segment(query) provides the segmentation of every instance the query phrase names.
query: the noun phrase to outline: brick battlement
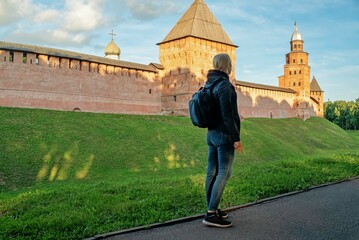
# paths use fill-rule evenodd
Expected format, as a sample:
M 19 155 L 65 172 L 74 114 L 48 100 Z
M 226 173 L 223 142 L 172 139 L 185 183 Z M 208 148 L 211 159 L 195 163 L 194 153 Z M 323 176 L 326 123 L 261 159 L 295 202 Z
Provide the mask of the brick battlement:
M 16 51 L 0 50 L 0 69 L 1 73 L 0 82 L 0 105 L 5 106 L 24 107 L 45 108 L 63 110 L 70 110 L 79 109 L 83 111 L 121 113 L 146 114 L 157 114 L 161 112 L 161 98 L 162 92 L 161 83 L 158 72 L 143 70 L 124 68 L 117 66 L 100 63 L 81 61 L 77 59 L 66 58 L 34 53 L 28 53 Z

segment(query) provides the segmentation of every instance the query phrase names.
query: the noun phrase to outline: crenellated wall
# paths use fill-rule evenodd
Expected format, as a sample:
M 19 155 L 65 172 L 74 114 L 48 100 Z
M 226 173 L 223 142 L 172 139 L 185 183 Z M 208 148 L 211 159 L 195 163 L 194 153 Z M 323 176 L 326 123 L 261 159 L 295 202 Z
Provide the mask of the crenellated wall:
M 26 53 L 26 58 L 23 52 L 11 51 L 0 50 L 0 106 L 6 106 L 40 108 L 63 110 L 69 111 L 76 110 L 95 112 L 124 113 L 139 114 L 157 114 L 161 112 L 161 105 L 162 85 L 158 73 L 118 67 L 104 64 L 73 59 L 50 56 L 42 54 Z
M 274 90 L 244 85 L 243 83 L 237 83 L 236 88 L 238 100 L 238 106 L 240 115 L 245 118 L 257 117 L 262 118 L 280 118 L 297 117 L 298 115 L 297 111 L 295 107 L 295 93 L 288 91 Z
M 190 66 L 182 65 L 183 59 L 178 59 L 174 56 L 167 56 L 167 68 L 160 66 L 155 70 L 148 67 L 142 70 L 131 68 L 137 64 L 125 62 L 129 67 L 114 65 L 99 61 L 95 62 L 89 60 L 69 58 L 61 56 L 54 56 L 41 53 L 10 50 L 0 50 L 0 106 L 6 106 L 32 108 L 41 108 L 71 111 L 78 110 L 83 111 L 134 114 L 163 114 L 188 116 L 188 103 L 193 93 L 205 84 L 207 72 L 212 63 L 210 54 L 206 55 L 197 51 L 193 53 Z M 294 89 L 281 88 L 233 80 L 238 96 L 238 106 L 240 114 L 244 118 L 258 117 L 269 118 L 276 118 L 299 117 L 305 119 L 311 116 L 319 115 L 323 110 L 318 108 L 317 102 L 322 96 L 321 92 L 313 93 L 310 99 L 298 98 L 297 93 Z M 176 67 L 176 60 L 181 67 Z M 201 56 L 206 60 L 201 60 Z M 197 62 L 200 66 L 195 66 Z

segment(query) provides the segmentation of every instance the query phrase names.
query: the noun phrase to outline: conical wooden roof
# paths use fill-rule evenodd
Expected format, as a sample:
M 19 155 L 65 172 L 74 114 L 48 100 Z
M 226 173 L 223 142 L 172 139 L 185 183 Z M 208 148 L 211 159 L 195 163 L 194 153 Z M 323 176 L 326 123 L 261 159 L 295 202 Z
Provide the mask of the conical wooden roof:
M 221 25 L 208 7 L 203 0 L 195 0 L 193 4 L 190 7 L 184 14 L 161 43 L 159 44 L 186 37 L 191 36 L 212 41 L 230 45 L 237 47 L 233 43 L 224 30 Z
M 320 87 L 317 81 L 313 75 L 313 78 L 310 84 L 310 91 L 315 92 L 323 92 Z

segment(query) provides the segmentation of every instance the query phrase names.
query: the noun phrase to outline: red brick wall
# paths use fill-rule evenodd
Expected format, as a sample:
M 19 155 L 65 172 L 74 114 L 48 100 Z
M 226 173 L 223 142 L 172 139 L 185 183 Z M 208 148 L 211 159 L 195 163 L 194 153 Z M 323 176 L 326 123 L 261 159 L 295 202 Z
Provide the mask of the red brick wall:
M 238 102 L 238 106 L 240 115 L 245 118 L 280 118 L 297 117 L 297 112 L 294 105 L 295 99 L 295 94 L 286 92 L 263 89 L 259 89 L 255 88 L 237 85 L 236 87 Z
M 32 65 L 28 60 L 26 64 L 22 62 L 23 53 L 14 53 L 14 62 L 4 61 L 4 56 L 8 56 L 9 52 L 3 51 L 0 54 L 1 58 L 0 65 L 0 106 L 7 106 L 56 109 L 61 110 L 73 110 L 78 108 L 82 111 L 119 113 L 148 114 L 159 114 L 161 110 L 161 97 L 162 93 L 161 84 L 158 74 L 147 72 L 125 69 L 117 67 L 91 63 L 92 70 L 96 70 L 96 72 L 89 72 L 89 62 L 81 62 L 77 60 L 71 60 L 63 58 L 50 57 L 48 67 L 48 56 L 44 55 L 38 55 L 39 65 L 35 63 L 36 55 L 31 55 Z
M 185 67 L 164 71 L 158 74 L 83 61 L 38 55 L 38 64 L 36 64 L 36 54 L 26 54 L 26 63 L 23 63 L 23 53 L 14 53 L 14 62 L 9 62 L 9 52 L 0 50 L 0 106 L 6 106 L 53 109 L 71 111 L 77 109 L 82 111 L 139 114 L 168 114 L 188 116 L 188 102 L 195 91 L 205 83 L 206 72 L 201 72 L 199 77 L 191 70 Z M 241 116 L 245 118 L 257 117 L 274 118 L 298 117 L 306 118 L 311 115 L 316 115 L 315 102 L 299 102 L 295 94 L 286 92 L 242 86 L 237 84 L 236 89 L 238 96 L 238 106 Z

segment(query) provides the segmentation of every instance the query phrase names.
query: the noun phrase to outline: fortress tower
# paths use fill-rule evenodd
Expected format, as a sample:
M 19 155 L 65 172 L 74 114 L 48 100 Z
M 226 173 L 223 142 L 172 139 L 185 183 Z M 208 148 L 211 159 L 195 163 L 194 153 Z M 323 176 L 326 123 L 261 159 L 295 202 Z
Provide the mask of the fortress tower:
M 304 51 L 304 41 L 302 36 L 298 29 L 296 22 L 294 26 L 294 31 L 291 37 L 290 46 L 291 51 L 286 55 L 286 63 L 284 66 L 284 75 L 279 77 L 279 87 L 293 89 L 296 93 L 296 100 L 293 107 L 297 109 L 297 115 L 304 119 L 315 113 L 319 116 L 323 116 L 323 104 L 322 97 L 323 93 L 314 77 L 311 85 L 310 78 L 310 67 L 308 64 L 308 53 Z
M 183 15 L 162 42 L 158 43 L 160 52 L 159 56 L 161 65 L 164 67 L 163 76 L 163 94 L 162 98 L 163 104 L 163 112 L 184 115 L 188 115 L 188 101 L 192 95 L 200 86 L 204 85 L 208 70 L 213 68 L 212 64 L 212 60 L 215 55 L 219 53 L 228 53 L 233 62 L 233 69 L 230 77 L 231 81 L 235 81 L 236 46 L 233 43 L 224 30 L 221 25 L 203 0 L 195 0 L 189 8 Z
M 279 87 L 292 89 L 296 91 L 298 99 L 305 101 L 309 99 L 310 95 L 310 67 L 308 64 L 308 53 L 304 51 L 304 42 L 301 34 L 298 29 L 297 25 L 295 23 L 295 28 L 291 38 L 290 44 L 291 50 L 286 56 L 286 63 L 284 66 L 284 76 L 279 76 Z
M 316 109 L 317 116 L 322 117 L 324 117 L 324 105 L 323 107 L 324 92 L 320 87 L 317 81 L 313 75 L 313 78 L 310 85 L 311 92 L 310 93 L 311 100 L 315 102 L 316 104 Z

